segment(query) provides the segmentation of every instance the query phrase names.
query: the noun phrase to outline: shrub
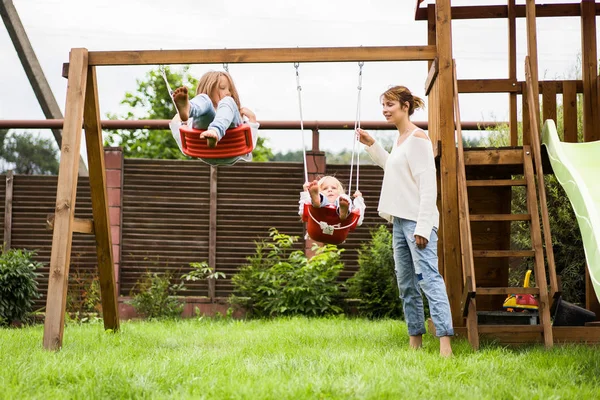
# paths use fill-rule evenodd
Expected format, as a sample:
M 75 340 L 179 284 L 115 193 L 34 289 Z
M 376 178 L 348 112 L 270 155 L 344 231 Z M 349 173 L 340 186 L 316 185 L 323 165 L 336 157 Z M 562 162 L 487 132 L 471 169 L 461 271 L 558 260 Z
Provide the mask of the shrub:
M 147 318 L 154 318 L 158 319 L 165 318 L 175 318 L 180 317 L 183 310 L 184 304 L 176 295 L 183 287 L 183 283 L 175 284 L 171 284 L 171 273 L 165 273 L 161 274 L 148 272 L 143 275 L 142 280 L 138 281 L 132 292 L 136 292 L 128 303 L 134 306 L 137 312 L 143 315 Z
M 401 318 L 403 313 L 396 279 L 392 245 L 392 235 L 384 224 L 371 231 L 371 242 L 361 244 L 358 261 L 359 269 L 355 275 L 347 281 L 348 297 L 361 300 L 357 307 L 359 315 L 371 318 Z
M 97 316 L 101 310 L 100 297 L 100 288 L 99 279 L 97 275 L 77 269 L 72 269 L 69 275 L 66 309 L 67 313 L 77 321 L 84 322 L 89 320 L 89 315 Z
M 344 268 L 339 256 L 343 250 L 333 245 L 326 245 L 316 249 L 316 254 L 308 260 L 303 251 L 292 249 L 298 238 L 279 233 L 276 229 L 272 228 L 269 233 L 273 243 L 257 242 L 255 254 L 247 258 L 249 264 L 242 266 L 237 274 L 232 279 L 234 290 L 229 303 L 245 308 L 250 316 L 259 317 L 289 315 L 317 316 L 342 313 L 342 309 L 338 304 L 340 300 L 340 285 L 337 281 L 340 270 Z
M 40 297 L 37 287 L 38 285 L 36 279 L 40 274 L 36 273 L 35 270 L 42 267 L 42 264 L 33 260 L 36 252 L 23 249 L 11 249 L 0 255 L 0 326 L 8 326 L 14 321 L 23 321 L 30 312 L 35 299 Z

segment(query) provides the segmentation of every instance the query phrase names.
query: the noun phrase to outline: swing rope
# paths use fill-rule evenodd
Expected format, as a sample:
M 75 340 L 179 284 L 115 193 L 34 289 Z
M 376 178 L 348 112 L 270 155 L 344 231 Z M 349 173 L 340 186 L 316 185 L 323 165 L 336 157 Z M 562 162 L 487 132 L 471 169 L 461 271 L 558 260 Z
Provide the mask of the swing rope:
M 301 92 L 302 88 L 300 84 L 299 67 L 299 63 L 295 61 L 294 65 L 296 72 L 296 78 L 298 98 L 299 109 L 300 123 L 300 127 L 302 136 L 302 140 L 303 158 L 304 168 L 305 182 L 308 182 L 307 161 L 306 154 L 306 150 L 304 129 L 303 118 L 302 105 Z
M 300 127 L 302 135 L 302 144 L 304 168 L 305 182 L 308 182 L 308 177 L 306 151 L 303 118 L 301 92 L 302 88 L 300 84 L 299 67 L 299 63 L 295 61 L 294 66 L 296 73 L 296 80 L 298 96 Z M 362 85 L 362 69 L 365 62 L 359 62 L 358 94 L 356 118 L 354 132 L 353 149 L 351 161 L 349 192 L 351 187 L 353 170 L 354 157 L 357 139 L 356 134 L 356 129 L 360 127 L 360 104 Z M 354 224 L 351 222 L 343 227 L 341 224 L 330 225 L 326 222 L 315 219 L 309 208 L 308 213 L 312 220 L 319 225 L 323 232 L 335 230 L 346 229 Z M 356 186 L 358 191 L 359 157 L 357 153 L 357 169 Z
M 351 162 L 350 171 L 350 175 L 348 189 L 348 194 L 351 195 L 352 182 L 354 159 L 355 151 L 357 156 L 356 167 L 356 190 L 359 191 L 359 167 L 360 163 L 359 159 L 360 155 L 360 151 L 356 152 L 356 145 L 358 140 L 356 131 L 360 128 L 360 121 L 362 81 L 362 74 L 364 62 L 359 62 L 358 65 L 359 66 L 358 83 L 357 90 L 358 88 L 357 101 L 355 123 L 353 135 L 353 146 Z
M 159 65 L 159 70 L 162 77 L 163 78 L 169 93 L 169 96 L 173 104 L 178 117 L 181 120 L 178 110 L 173 97 L 173 91 L 170 85 L 166 75 L 166 67 L 163 65 Z M 182 124 L 182 125 L 187 124 L 187 121 L 181 121 Z

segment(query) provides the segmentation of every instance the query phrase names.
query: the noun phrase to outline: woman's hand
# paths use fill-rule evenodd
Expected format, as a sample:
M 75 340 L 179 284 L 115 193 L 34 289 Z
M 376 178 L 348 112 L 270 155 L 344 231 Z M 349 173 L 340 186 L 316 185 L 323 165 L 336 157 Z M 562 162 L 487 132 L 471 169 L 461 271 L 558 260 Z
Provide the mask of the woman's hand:
M 428 242 L 429 241 L 425 238 L 421 236 L 417 235 L 415 235 L 415 240 L 416 244 L 419 249 L 423 249 L 427 246 Z
M 369 146 L 374 145 L 375 141 L 368 132 L 360 128 L 357 128 L 356 131 L 357 138 L 361 143 L 366 145 Z
M 241 107 L 240 110 L 239 109 L 241 115 L 244 116 L 248 118 L 249 122 L 254 123 L 256 123 L 256 116 L 254 112 L 249 109 L 245 107 Z
M 362 197 L 362 193 L 360 191 L 356 190 L 353 197 L 355 198 L 360 197 Z

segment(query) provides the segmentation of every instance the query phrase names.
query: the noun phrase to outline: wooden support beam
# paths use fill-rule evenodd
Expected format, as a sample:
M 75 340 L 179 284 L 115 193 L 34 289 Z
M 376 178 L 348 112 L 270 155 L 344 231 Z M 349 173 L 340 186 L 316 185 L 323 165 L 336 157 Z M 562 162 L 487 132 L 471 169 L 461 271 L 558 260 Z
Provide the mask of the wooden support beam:
M 471 19 L 506 19 L 509 15 L 509 11 L 507 6 L 501 5 L 492 5 L 488 6 L 458 6 L 452 7 L 452 20 Z M 578 4 L 568 4 L 537 4 L 535 7 L 536 14 L 540 17 L 574 17 L 582 15 Z M 428 8 L 419 8 L 415 15 L 415 20 L 426 20 L 430 12 Z M 515 9 L 516 18 L 522 18 L 526 16 L 525 5 L 517 5 Z M 600 4 L 596 4 L 592 11 L 592 15 L 600 15 Z
M 413 61 L 422 61 L 433 60 L 436 55 L 436 46 L 382 46 L 380 47 L 341 47 L 319 48 L 264 48 L 240 49 L 169 50 L 117 51 L 97 51 L 89 53 L 89 64 L 94 66 L 109 65 L 149 65 L 172 64 L 204 64 L 227 63 L 268 63 L 321 62 Z
M 211 164 L 210 169 L 209 188 L 210 186 L 209 205 L 209 237 L 208 260 L 208 264 L 212 272 L 216 272 L 216 259 L 217 237 L 217 216 L 218 172 L 218 168 L 212 165 Z M 216 279 L 208 279 L 208 296 L 211 300 L 215 298 L 216 294 Z
M 596 5 L 593 0 L 582 0 L 581 5 L 581 26 L 582 48 L 582 70 L 583 92 L 583 136 L 585 142 L 600 140 L 600 113 L 598 87 L 598 58 L 596 33 L 596 19 L 594 13 L 594 9 Z
M 62 347 L 68 276 L 69 271 L 78 176 L 82 123 L 84 107 L 84 97 L 87 80 L 88 54 L 86 49 L 72 49 L 70 55 L 70 70 L 67 88 L 66 105 L 57 188 L 55 215 L 55 220 L 49 269 L 48 286 L 43 344 L 45 349 L 56 350 Z
M 102 133 L 98 97 L 98 88 L 95 67 L 91 66 L 87 70 L 87 83 L 85 92 L 84 123 L 89 171 L 89 178 L 96 244 L 96 248 L 104 327 L 106 330 L 119 331 L 119 315 L 114 267 L 114 260 L 112 250 L 112 239 L 107 190 L 107 184 Z
M 436 78 L 438 74 L 438 66 L 437 59 L 434 59 L 431 66 L 429 70 L 428 76 L 425 83 L 425 95 L 429 95 L 429 93 L 431 90 Z
M 74 218 L 73 223 L 73 232 L 81 233 L 86 234 L 94 234 L 94 225 L 93 220 L 87 219 Z M 48 214 L 46 218 L 46 230 L 54 230 L 55 220 L 55 214 Z
M 546 348 L 553 347 L 553 340 L 549 309 L 550 307 L 545 268 L 540 224 L 538 216 L 538 199 L 536 193 L 536 186 L 534 178 L 532 155 L 533 149 L 533 158 L 535 158 L 536 174 L 538 177 L 538 190 L 540 207 L 544 210 L 546 204 L 544 180 L 539 159 L 539 152 L 536 156 L 536 149 L 529 148 L 529 146 L 524 146 L 524 175 L 528 182 L 527 189 L 527 208 L 529 213 L 534 216 L 531 220 L 530 228 L 532 246 L 535 253 L 534 264 L 534 270 L 536 285 L 539 289 L 539 294 L 538 298 L 539 308 L 540 325 L 544 327 L 544 341 Z M 548 264 L 549 274 L 552 281 L 552 271 L 554 268 L 553 257 L 552 262 L 548 256 Z M 532 124 L 534 130 L 536 118 L 531 114 Z M 538 141 L 533 140 L 534 147 L 540 146 Z M 553 254 L 551 249 L 547 250 L 547 255 Z M 556 290 L 556 286 L 552 286 L 552 295 Z M 546 236 L 546 229 L 544 229 L 544 236 Z M 526 73 L 530 73 L 528 67 Z M 542 217 L 545 215 L 542 210 Z M 529 98 L 533 95 L 529 93 Z M 556 279 L 555 273 L 553 278 Z
M 63 115 L 43 71 L 12 1 L 2 0 L 0 3 L 0 13 L 24 70 L 44 115 L 48 119 L 62 119 Z M 61 129 L 56 128 L 51 130 L 59 149 L 61 147 L 62 139 L 62 133 Z M 87 176 L 87 168 L 81 156 L 79 157 L 79 176 Z
M 4 241 L 2 251 L 5 252 L 11 248 L 12 228 L 12 214 L 13 192 L 14 175 L 12 170 L 8 170 L 6 174 L 5 201 L 4 228 Z
M 558 291 L 558 283 L 556 275 L 556 269 L 552 244 L 545 186 L 544 176 L 541 157 L 541 136 L 538 124 L 539 120 L 539 112 L 530 110 L 529 118 L 531 122 L 532 138 L 531 144 L 532 156 L 535 168 L 535 174 L 537 178 L 537 188 L 539 196 L 540 212 L 542 219 L 542 225 L 544 242 L 548 267 L 548 275 L 550 280 L 551 292 L 551 296 L 554 297 Z M 529 57 L 525 57 L 525 70 L 528 87 L 533 85 L 532 74 L 532 70 Z M 528 90 L 528 99 L 531 104 L 534 101 L 532 92 Z M 532 233 L 535 228 L 535 222 L 539 223 L 538 218 L 532 218 Z M 538 216 L 537 205 L 534 212 L 528 210 L 532 216 Z M 525 150 L 524 161 L 531 156 Z M 540 279 L 538 286 L 543 285 Z M 528 184 L 528 190 L 532 185 Z M 544 284 L 546 281 L 544 272 Z M 543 265 L 543 254 L 541 258 Z M 533 197 L 534 201 L 537 198 Z M 539 224 L 537 229 L 539 230 Z
M 464 322 L 461 314 L 460 301 L 463 286 L 459 227 L 457 165 L 457 159 L 455 139 L 454 112 L 453 102 L 448 100 L 453 98 L 453 69 L 450 0 L 438 0 L 436 4 L 436 38 L 438 53 L 439 70 L 437 79 L 438 91 L 439 137 L 442 142 L 442 147 L 440 165 L 441 187 L 441 225 L 443 225 L 444 240 L 444 250 L 442 256 L 444 260 L 445 281 L 449 298 L 454 326 L 462 326 Z
M 478 288 L 477 293 L 479 295 L 499 295 L 522 294 L 530 294 L 535 295 L 540 293 L 540 289 L 536 287 L 486 287 L 484 288 Z
M 529 59 L 529 63 L 532 86 L 532 94 L 528 96 L 528 100 L 531 100 L 528 105 L 535 110 L 535 114 L 539 125 L 539 112 L 540 108 L 539 103 L 539 89 L 538 66 L 537 32 L 536 23 L 536 9 L 535 0 L 526 0 L 526 20 L 527 42 L 527 52 Z M 540 136 L 540 132 L 534 130 L 532 125 L 532 131 L 536 135 L 536 141 Z M 534 115 L 530 109 L 530 115 L 527 117 Z
M 515 0 L 508 0 L 507 10 L 508 26 L 508 63 L 509 81 L 517 81 L 517 70 L 516 49 L 517 45 L 516 30 L 516 11 Z M 510 143 L 511 146 L 517 146 L 518 142 L 517 102 L 517 93 L 509 93 L 509 121 Z

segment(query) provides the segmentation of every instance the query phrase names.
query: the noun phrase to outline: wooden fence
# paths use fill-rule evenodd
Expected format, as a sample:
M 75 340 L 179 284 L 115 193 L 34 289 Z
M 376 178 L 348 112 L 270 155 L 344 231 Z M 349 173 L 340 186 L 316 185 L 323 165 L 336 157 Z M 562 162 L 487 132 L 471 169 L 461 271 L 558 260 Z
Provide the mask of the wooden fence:
M 145 272 L 170 272 L 176 277 L 188 271 L 190 262 L 207 261 L 210 256 L 210 167 L 199 161 L 124 159 L 122 174 L 122 188 L 120 215 L 111 215 L 111 223 L 117 230 L 113 232 L 114 255 L 120 296 L 128 296 L 136 283 Z M 277 228 L 280 232 L 299 237 L 298 249 L 304 249 L 304 228 L 298 215 L 298 198 L 304 181 L 303 164 L 274 162 L 264 163 L 252 162 L 217 168 L 214 183 L 216 187 L 216 244 L 213 248 L 216 270 L 226 274 L 226 278 L 217 280 L 214 292 L 216 299 L 227 297 L 232 291 L 231 277 L 255 250 L 255 241 L 268 240 L 270 227 Z M 39 281 L 42 296 L 37 305 L 41 307 L 45 306 L 52 235 L 46 224 L 47 216 L 53 213 L 56 197 L 57 176 L 4 175 L 7 185 L 0 185 L 0 219 L 4 227 L 2 240 L 10 243 L 11 248 L 25 248 L 37 251 L 36 259 L 44 264 Z M 342 257 L 346 267 L 339 278 L 344 280 L 352 276 L 358 268 L 357 258 L 360 245 L 370 239 L 370 230 L 385 222 L 376 212 L 383 171 L 377 166 L 360 166 L 360 188 L 365 198 L 367 208 L 364 224 L 355 231 L 342 246 L 345 250 Z M 95 236 L 75 233 L 73 239 L 70 275 L 96 274 Z M 92 219 L 89 183 L 87 178 L 79 177 L 75 217 L 85 219 Z M 347 188 L 350 167 L 345 165 L 326 165 L 326 173 L 336 175 Z M 209 296 L 207 282 L 188 284 L 187 296 Z M 11 222 L 10 226 L 4 226 L 5 221 Z M 12 199 L 6 193 L 12 191 Z

